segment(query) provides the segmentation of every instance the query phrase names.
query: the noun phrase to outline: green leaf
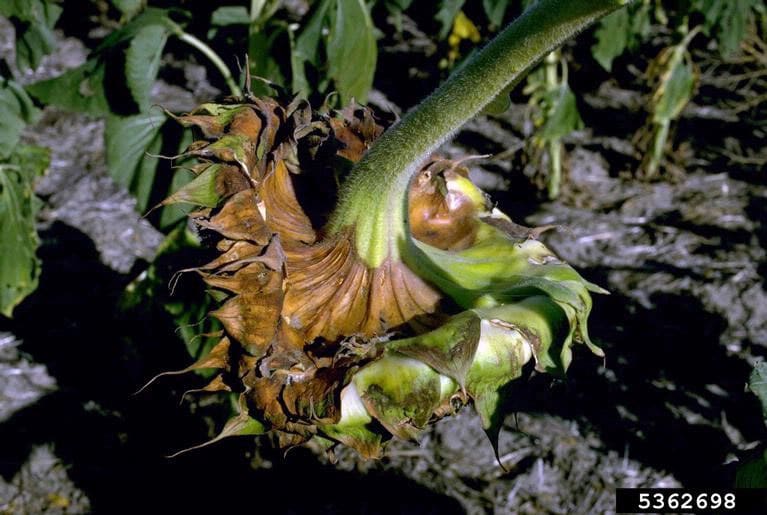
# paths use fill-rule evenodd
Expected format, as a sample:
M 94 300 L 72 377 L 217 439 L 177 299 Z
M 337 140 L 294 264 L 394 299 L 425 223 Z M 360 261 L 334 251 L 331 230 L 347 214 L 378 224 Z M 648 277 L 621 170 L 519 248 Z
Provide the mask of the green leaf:
M 453 23 L 455 19 L 465 2 L 465 0 L 442 0 L 438 11 L 434 19 L 439 22 L 440 26 L 439 39 L 444 40 L 452 30 Z
M 14 151 L 22 130 L 27 124 L 35 122 L 39 116 L 39 111 L 22 87 L 14 81 L 0 78 L 0 158 L 8 156 Z
M 720 53 L 724 56 L 730 56 L 736 53 L 739 49 L 740 43 L 745 37 L 747 28 L 747 24 L 750 13 L 751 3 L 749 0 L 730 0 L 724 4 L 722 15 L 719 21 L 719 29 L 717 32 Z
M 627 45 L 628 50 L 632 51 L 636 51 L 642 42 L 646 40 L 650 33 L 652 24 L 651 15 L 651 6 L 647 3 L 637 2 L 628 7 L 631 15 L 629 34 Z
M 112 4 L 124 15 L 129 18 L 135 15 L 145 4 L 145 0 L 112 0 Z
M 32 84 L 26 88 L 30 94 L 45 104 L 56 106 L 66 110 L 82 112 L 95 115 L 107 115 L 110 111 L 104 91 L 104 79 L 105 71 L 103 62 L 98 59 L 92 59 L 80 66 L 68 71 L 57 77 Z
M 214 11 L 211 16 L 211 25 L 218 27 L 241 24 L 246 25 L 250 24 L 250 17 L 247 8 L 244 6 L 223 6 Z
M 158 158 L 154 157 L 160 153 L 163 142 L 162 133 L 158 132 L 150 142 L 140 160 L 136 172 L 136 176 L 133 182 L 131 190 L 137 200 L 137 210 L 143 213 L 147 210 L 152 193 L 156 174 L 159 163 Z
M 503 22 L 504 17 L 509 5 L 510 0 L 483 0 L 483 5 L 486 15 L 493 26 L 500 27 Z
M 691 6 L 691 10 L 695 10 L 704 15 L 704 27 L 708 34 L 715 28 L 723 7 L 725 7 L 725 3 L 720 0 L 695 0 Z
M 545 141 L 555 140 L 563 137 L 574 131 L 583 127 L 583 122 L 579 114 L 577 107 L 576 98 L 573 92 L 566 84 L 562 84 L 561 86 L 547 93 L 546 104 L 551 106 L 551 110 L 547 116 L 544 124 L 538 134 L 538 137 Z
M 315 11 L 297 38 L 289 27 L 288 34 L 290 39 L 291 49 L 292 88 L 294 93 L 307 97 L 312 90 L 306 77 L 305 66 L 307 62 L 317 67 L 319 66 L 319 47 L 322 36 L 322 31 L 326 24 L 326 18 L 330 8 L 335 0 L 322 0 L 317 6 Z
M 159 148 L 160 129 L 166 118 L 165 114 L 157 110 L 132 116 L 124 117 L 113 115 L 107 117 L 105 134 L 107 163 L 110 174 L 118 183 L 124 186 L 137 196 L 139 209 L 143 211 L 147 205 L 156 168 L 157 158 L 146 156 L 147 152 Z
M 503 90 L 486 106 L 482 109 L 481 114 L 490 115 L 500 115 L 507 111 L 511 105 L 511 101 L 510 94 L 513 87 L 509 86 Z
M 414 0 L 385 0 L 385 5 L 387 9 L 390 13 L 396 11 L 403 11 L 408 9 L 412 4 Z
M 746 35 L 749 22 L 754 16 L 754 10 L 764 9 L 764 4 L 762 0 L 696 0 L 691 8 L 704 15 L 704 30 L 709 35 L 715 35 L 719 48 L 720 54 L 725 57 L 735 54 Z
M 373 31 L 373 27 L 369 12 L 363 0 L 338 0 L 337 4 L 336 15 L 332 24 L 327 48 L 329 69 L 327 74 L 333 79 L 344 105 L 348 104 L 353 98 L 360 102 L 366 102 L 368 92 L 372 85 L 377 59 L 377 47 Z
M 759 361 L 755 364 L 750 376 L 748 386 L 749 390 L 755 394 L 759 400 L 761 404 L 764 418 L 767 422 L 767 362 Z
M 127 84 L 136 103 L 141 111 L 145 110 L 148 106 L 150 98 L 151 88 L 155 81 L 159 68 L 163 50 L 168 36 L 168 28 L 159 24 L 152 24 L 140 29 L 130 43 L 126 51 L 126 58 L 125 71 Z
M 414 0 L 384 0 L 384 5 L 391 16 L 393 24 L 398 32 L 402 32 L 402 13 L 409 8 L 413 1 Z
M 596 42 L 592 47 L 592 54 L 596 61 L 607 71 L 611 71 L 613 60 L 621 55 L 627 50 L 636 50 L 640 42 L 648 36 L 651 27 L 650 16 L 650 6 L 643 3 L 636 3 L 631 6 L 614 12 L 601 20 L 595 34 Z
M 250 34 L 248 50 L 250 69 L 252 77 L 262 77 L 280 85 L 286 85 L 285 78 L 279 64 L 275 58 L 276 50 L 274 47 L 275 43 L 285 28 L 277 25 L 277 27 L 266 27 L 259 31 Z M 268 95 L 272 94 L 271 88 L 260 81 L 253 81 L 252 85 L 253 93 L 257 95 Z M 294 57 L 294 52 L 291 52 L 291 61 Z
M 613 60 L 622 54 L 626 50 L 628 43 L 629 14 L 627 9 L 621 9 L 602 19 L 595 33 L 596 44 L 592 46 L 592 54 L 596 61 L 607 71 L 611 71 L 612 64 Z
M 40 273 L 40 262 L 36 255 L 39 240 L 35 227 L 35 219 L 39 206 L 39 201 L 34 195 L 33 188 L 34 180 L 46 171 L 49 161 L 49 153 L 47 149 L 30 146 L 19 147 L 6 163 L 0 163 L 0 249 L 4 249 L 0 253 L 0 314 L 10 318 L 14 308 L 28 295 L 36 289 Z
M 23 21 L 33 21 L 36 17 L 35 12 L 38 2 L 27 0 L 7 0 L 0 3 L 0 16 L 3 16 L 7 18 L 15 17 Z
M 61 8 L 49 0 L 4 0 L 0 5 L 0 15 L 9 18 L 13 18 L 25 22 L 41 22 L 46 20 L 52 6 L 59 9 Z
M 150 7 L 146 9 L 119 29 L 112 32 L 99 44 L 94 51 L 94 55 L 102 55 L 105 51 L 113 48 L 136 37 L 144 28 L 155 25 L 161 25 L 171 32 L 177 31 L 179 28 L 177 24 L 168 17 L 169 10 Z
M 124 42 L 128 43 L 125 49 L 125 79 L 128 89 L 140 110 L 148 107 L 150 91 L 158 71 L 162 52 L 170 29 L 175 24 L 167 18 L 167 11 L 151 8 L 146 10 L 123 27 L 109 35 L 93 53 L 86 63 L 55 78 L 33 84 L 27 88 L 30 93 L 44 103 L 68 110 L 84 112 L 96 115 L 105 115 L 111 112 L 106 96 L 104 82 L 106 61 L 114 58 L 113 52 L 122 51 Z
M 670 73 L 664 74 L 665 81 L 660 86 L 658 90 L 660 94 L 657 99 L 657 103 L 653 107 L 653 122 L 662 123 L 675 119 L 689 102 L 694 92 L 695 78 L 691 62 L 687 59 L 680 57 L 672 61 Z M 679 54 L 685 51 L 680 49 Z
M 16 61 L 19 69 L 34 68 L 38 67 L 43 57 L 55 49 L 55 38 L 53 32 L 53 27 L 63 11 L 61 7 L 55 4 L 38 0 L 29 3 L 34 13 L 30 20 L 21 21 L 11 18 L 16 30 Z
M 292 77 L 292 89 L 293 93 L 305 98 L 311 93 L 311 87 L 306 76 L 305 66 L 307 61 L 302 55 L 299 50 L 297 41 L 293 31 L 289 27 L 288 32 L 289 41 L 291 49 L 290 57 Z

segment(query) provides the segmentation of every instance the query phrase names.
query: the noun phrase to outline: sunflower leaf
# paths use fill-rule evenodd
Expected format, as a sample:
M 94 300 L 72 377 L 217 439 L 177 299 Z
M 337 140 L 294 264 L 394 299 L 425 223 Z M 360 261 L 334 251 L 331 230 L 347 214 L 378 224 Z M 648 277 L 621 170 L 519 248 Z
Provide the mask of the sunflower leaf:
M 20 85 L 14 81 L 0 78 L 0 111 L 4 115 L 0 117 L 0 158 L 10 155 L 15 149 L 21 133 L 25 125 L 36 122 L 40 114 L 28 95 Z
M 134 100 L 141 111 L 145 110 L 149 103 L 151 88 L 156 78 L 159 68 L 163 50 L 168 36 L 168 29 L 162 24 L 153 24 L 141 28 L 131 41 L 126 51 L 125 75 L 128 87 Z
M 157 157 L 147 156 L 147 152 L 157 151 L 160 147 L 160 129 L 166 118 L 165 114 L 157 110 L 126 117 L 111 115 L 107 117 L 105 137 L 108 169 L 113 178 L 137 196 L 139 209 L 143 211 L 147 206 L 157 163 Z
M 372 85 L 377 58 L 377 49 L 371 17 L 367 7 L 363 0 L 338 0 L 335 18 L 332 24 L 327 49 L 329 65 L 328 75 L 334 80 L 344 105 L 348 104 L 353 98 L 362 103 L 366 101 L 368 92 Z
M 10 318 L 14 308 L 28 295 L 36 289 L 40 273 L 40 262 L 36 255 L 39 240 L 35 226 L 35 218 L 40 203 L 33 191 L 34 180 L 46 171 L 49 161 L 49 153 L 47 149 L 30 146 L 22 146 L 4 163 L 0 163 L 0 246 L 3 250 L 0 254 L 0 314 Z

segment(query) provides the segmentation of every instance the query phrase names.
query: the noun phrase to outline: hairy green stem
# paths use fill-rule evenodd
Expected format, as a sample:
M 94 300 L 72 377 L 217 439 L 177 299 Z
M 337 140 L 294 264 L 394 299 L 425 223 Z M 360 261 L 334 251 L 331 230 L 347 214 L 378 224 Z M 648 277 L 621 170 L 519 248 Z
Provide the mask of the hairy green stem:
M 357 253 L 371 267 L 379 266 L 389 257 L 396 260 L 407 241 L 407 194 L 409 182 L 426 159 L 463 124 L 477 114 L 502 91 L 517 84 L 522 77 L 547 54 L 599 18 L 628 3 L 631 0 L 539 0 L 455 73 L 437 90 L 382 136 L 356 165 L 342 190 L 340 200 L 329 225 L 329 233 L 334 234 L 348 227 L 354 227 Z

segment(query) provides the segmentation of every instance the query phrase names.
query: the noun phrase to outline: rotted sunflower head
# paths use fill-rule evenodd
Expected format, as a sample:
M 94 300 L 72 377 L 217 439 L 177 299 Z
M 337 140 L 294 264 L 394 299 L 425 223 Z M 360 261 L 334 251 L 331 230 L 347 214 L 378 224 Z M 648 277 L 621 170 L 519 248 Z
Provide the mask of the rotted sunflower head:
M 238 393 L 240 413 L 228 422 L 217 439 L 231 435 L 271 433 L 282 448 L 313 441 L 329 449 L 338 444 L 350 446 L 366 458 L 380 457 L 390 437 L 414 439 L 427 425 L 472 402 L 491 436 L 500 428 L 503 387 L 530 369 L 562 375 L 570 364 L 572 343 L 584 343 L 597 355 L 602 351 L 589 340 L 585 322 L 591 308 L 590 291 L 600 291 L 536 240 L 538 231 L 513 224 L 472 182 L 463 164 L 433 155 L 413 177 L 406 195 L 406 236 L 401 252 L 371 266 L 359 253 L 360 233 L 353 225 L 328 230 L 327 222 L 338 201 L 339 190 L 353 167 L 394 120 L 356 103 L 340 111 L 314 110 L 306 101 L 278 92 L 276 98 L 229 99 L 219 104 L 205 104 L 177 121 L 201 135 L 183 155 L 196 158 L 195 179 L 163 203 L 187 202 L 200 207 L 189 215 L 196 226 L 213 237 L 218 256 L 195 270 L 222 302 L 212 314 L 223 326 L 219 342 L 208 355 L 184 370 L 211 368 L 220 371 L 204 390 Z M 361 213 L 381 206 L 355 206 Z

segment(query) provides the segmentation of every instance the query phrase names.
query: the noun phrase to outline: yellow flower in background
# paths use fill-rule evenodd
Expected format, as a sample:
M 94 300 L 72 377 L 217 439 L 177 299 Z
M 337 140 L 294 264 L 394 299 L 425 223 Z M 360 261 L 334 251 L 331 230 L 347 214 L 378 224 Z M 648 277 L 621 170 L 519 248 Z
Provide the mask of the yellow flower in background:
M 475 24 L 467 17 L 463 11 L 459 11 L 453 23 L 453 27 L 448 39 L 449 48 L 447 62 L 443 62 L 444 67 L 452 67 L 461 54 L 460 50 L 460 46 L 463 41 L 467 40 L 475 44 L 479 43 L 481 39 L 480 33 Z

